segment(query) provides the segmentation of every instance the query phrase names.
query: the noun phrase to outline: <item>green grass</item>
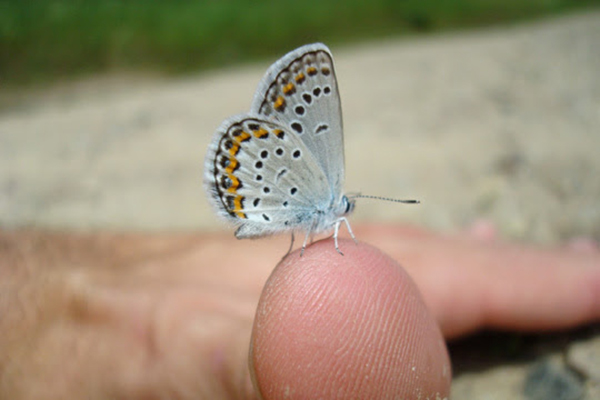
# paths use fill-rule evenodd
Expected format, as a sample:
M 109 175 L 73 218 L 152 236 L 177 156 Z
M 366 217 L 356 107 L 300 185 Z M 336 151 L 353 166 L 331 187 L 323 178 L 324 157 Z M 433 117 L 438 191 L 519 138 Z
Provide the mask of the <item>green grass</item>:
M 328 43 L 349 42 L 369 38 L 421 32 L 427 32 L 504 23 L 586 7 L 600 5 L 600 0 L 384 0 L 358 1 L 313 0 L 272 2 L 263 0 L 168 1 L 66 0 L 61 1 L 45 0 L 0 0 L 0 86 L 17 85 L 68 78 L 88 73 L 127 70 L 156 70 L 175 73 L 214 67 L 287 51 L 298 45 L 318 40 Z

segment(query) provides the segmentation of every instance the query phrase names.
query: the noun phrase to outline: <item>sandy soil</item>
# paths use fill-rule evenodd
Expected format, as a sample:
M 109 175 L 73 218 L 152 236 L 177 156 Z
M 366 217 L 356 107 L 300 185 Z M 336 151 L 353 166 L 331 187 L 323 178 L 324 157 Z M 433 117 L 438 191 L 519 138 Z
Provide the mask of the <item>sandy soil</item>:
M 489 218 L 509 237 L 547 243 L 585 234 L 600 237 L 600 12 L 592 12 L 509 28 L 368 43 L 346 48 L 333 47 L 345 116 L 347 191 L 422 200 L 421 206 L 409 206 L 366 200 L 359 202 L 354 220 L 403 220 L 439 229 L 455 229 L 481 218 Z M 271 60 L 249 66 L 174 80 L 142 79 L 125 76 L 93 79 L 59 87 L 36 96 L 20 96 L 11 104 L 5 97 L 0 115 L 0 223 L 7 227 L 24 226 L 88 229 L 103 228 L 156 230 L 167 229 L 226 229 L 211 212 L 201 187 L 203 156 L 214 130 L 225 117 L 248 109 L 255 87 Z

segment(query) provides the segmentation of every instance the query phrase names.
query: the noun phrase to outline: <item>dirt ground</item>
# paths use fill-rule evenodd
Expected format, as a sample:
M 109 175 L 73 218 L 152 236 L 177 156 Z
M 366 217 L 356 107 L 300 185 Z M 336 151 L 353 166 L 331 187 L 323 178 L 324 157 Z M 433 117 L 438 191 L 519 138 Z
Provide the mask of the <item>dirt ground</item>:
M 582 236 L 600 240 L 600 14 L 596 11 L 504 28 L 374 42 L 345 47 L 332 47 L 343 104 L 346 148 L 346 189 L 350 192 L 422 200 L 418 206 L 361 200 L 351 221 L 403 221 L 446 231 L 457 230 L 483 218 L 494 223 L 505 238 L 540 243 L 556 243 Z M 257 83 L 273 59 L 252 65 L 173 79 L 121 75 L 88 79 L 25 94 L 5 93 L 0 95 L 0 221 L 2 227 L 143 230 L 150 231 L 227 229 L 210 210 L 201 186 L 204 154 L 213 131 L 225 117 L 248 110 Z M 456 382 L 457 398 L 473 398 L 475 384 Z M 484 398 L 520 398 L 521 394 L 506 391 L 506 396 Z M 506 371 L 501 369 L 498 376 L 505 377 Z

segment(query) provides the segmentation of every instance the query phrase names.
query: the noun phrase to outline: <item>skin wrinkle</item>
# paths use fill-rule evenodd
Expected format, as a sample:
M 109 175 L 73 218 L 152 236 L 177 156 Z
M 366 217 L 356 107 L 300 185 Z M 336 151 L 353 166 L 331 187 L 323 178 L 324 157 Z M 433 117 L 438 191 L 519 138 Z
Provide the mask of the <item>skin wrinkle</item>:
M 393 319 L 391 315 L 384 313 L 379 320 L 383 322 L 377 332 L 367 329 L 362 330 L 367 333 L 370 332 L 370 336 L 380 336 L 380 341 L 373 343 L 375 347 L 389 350 L 386 352 L 393 354 L 397 353 L 398 348 L 397 343 L 393 343 L 398 339 L 394 339 L 391 335 L 386 335 L 387 332 L 392 331 L 402 330 L 402 326 L 396 326 L 399 324 L 389 324 Z M 384 291 L 376 288 L 371 293 L 374 297 L 373 301 L 368 302 L 368 304 L 381 304 L 381 309 L 384 311 L 390 310 L 394 298 L 390 296 L 383 296 Z M 385 368 L 381 365 L 377 373 L 388 372 L 391 368 Z M 402 346 L 400 346 L 400 353 L 399 359 L 403 359 L 404 357 Z M 406 337 L 403 333 L 398 332 L 398 337 Z M 376 355 L 384 353 L 375 351 Z M 378 360 L 374 360 L 375 364 L 378 365 Z M 381 281 L 380 286 L 385 283 Z M 388 381 L 388 379 L 384 379 L 384 381 Z
M 446 350 L 446 344 L 440 336 L 437 341 L 438 346 L 436 355 L 434 349 L 423 340 L 423 332 L 428 332 L 419 329 L 418 324 L 419 320 L 426 320 L 427 311 L 426 307 L 419 306 L 422 302 L 418 292 L 409 292 L 405 302 L 405 309 L 415 310 L 416 311 L 408 315 L 408 319 L 402 327 L 402 332 L 395 337 L 404 337 L 407 343 L 415 343 L 415 346 L 420 347 L 421 350 L 414 350 L 412 358 L 407 357 L 410 349 L 406 347 L 400 347 L 402 353 L 400 359 L 405 360 L 405 367 L 403 370 L 408 382 L 413 371 L 412 369 L 415 365 L 416 367 L 418 381 L 428 380 L 427 375 L 422 372 L 422 369 L 432 368 L 435 364 L 434 360 L 438 357 L 438 354 L 443 354 Z M 428 356 L 424 363 L 418 363 L 418 360 L 413 360 L 414 354 L 427 354 Z M 414 390 L 420 390 L 420 386 L 416 385 Z
M 405 352 L 404 338 L 386 339 L 381 337 L 400 331 L 407 317 L 399 312 L 399 301 L 403 303 L 407 293 L 403 282 L 400 291 L 396 285 L 397 280 L 409 282 L 407 275 L 396 267 L 382 270 L 383 274 L 373 267 L 370 260 L 381 257 L 380 253 L 374 251 L 368 262 L 361 266 L 361 248 L 344 240 L 343 245 L 353 249 L 344 259 L 334 258 L 327 264 L 321 264 L 307 253 L 300 262 L 303 268 L 298 272 L 298 265 L 279 266 L 270 279 L 267 285 L 277 286 L 278 290 L 285 290 L 286 296 L 278 303 L 277 293 L 269 292 L 269 299 L 261 299 L 260 307 L 267 300 L 279 312 L 286 307 L 283 321 L 276 315 L 270 315 L 270 319 L 277 319 L 282 326 L 295 325 L 322 335 L 307 341 L 295 341 L 305 333 L 301 331 L 276 332 L 276 337 L 269 342 L 259 343 L 261 351 L 275 352 L 282 337 L 296 342 L 294 352 L 286 351 L 286 357 L 294 359 L 294 364 L 281 364 L 274 369 L 268 359 L 262 359 L 257 382 L 275 398 L 283 393 L 281 387 L 267 385 L 268 381 L 275 378 L 280 382 L 292 373 L 296 381 L 293 387 L 310 388 L 306 395 L 316 397 L 343 392 L 361 393 L 365 396 L 373 395 L 374 386 L 380 392 L 387 389 L 389 394 L 397 389 L 399 372 L 406 369 L 404 362 L 412 359 L 411 349 Z M 316 285 L 326 286 L 322 301 L 330 303 L 330 312 L 321 309 L 324 319 L 306 319 L 304 301 L 315 302 L 310 297 L 306 300 L 307 287 L 312 288 Z M 293 282 L 294 288 L 283 286 L 277 281 L 281 275 L 281 281 Z M 308 359 L 301 351 L 313 353 Z M 414 292 L 415 288 L 411 281 L 409 290 Z M 258 350 L 255 336 L 254 354 Z M 437 326 L 429 325 L 437 331 Z M 424 310 L 422 303 L 418 306 Z M 305 365 L 299 370 L 301 364 Z
M 356 331 L 355 326 L 355 321 L 364 319 L 364 315 L 369 310 L 359 310 L 359 315 L 352 311 L 348 313 L 356 318 L 346 320 L 342 326 L 336 327 L 335 335 L 337 339 L 338 346 L 334 352 L 336 363 L 333 364 L 331 369 L 337 373 L 341 373 L 346 358 L 353 352 L 356 347 L 356 342 L 360 343 L 362 338 L 353 338 L 353 340 L 346 340 L 347 333 Z M 329 299 L 322 300 L 325 297 L 334 298 L 347 298 L 342 294 L 336 292 L 336 288 L 328 288 L 331 290 L 326 293 L 322 283 L 326 278 L 322 280 L 312 281 L 319 287 L 318 294 L 319 300 L 324 301 Z M 319 316 L 319 319 L 323 318 L 325 323 L 330 319 L 322 317 L 328 313 L 312 307 L 312 305 L 317 300 L 316 298 L 307 305 L 307 309 L 311 310 L 311 315 Z M 362 296 L 352 298 L 354 304 L 370 304 L 369 300 L 365 298 L 363 291 L 359 289 L 358 293 Z M 360 379 L 345 380 L 358 385 Z M 331 308 L 339 307 L 339 304 L 332 304 Z M 336 381 L 336 378 L 329 381 Z M 359 331 L 365 331 L 364 329 Z
M 403 360 L 405 364 L 405 368 L 401 369 L 400 373 L 403 374 L 407 369 L 410 370 L 409 366 L 413 363 L 410 356 L 409 358 L 410 349 L 401 343 L 404 339 L 408 343 L 421 343 L 418 339 L 420 335 L 417 335 L 415 330 L 409 327 L 416 325 L 416 314 L 409 314 L 405 324 L 397 327 L 399 331 L 396 335 L 394 335 L 396 343 L 394 343 L 394 347 L 397 351 L 398 355 L 398 361 Z M 410 308 L 410 305 L 406 303 L 406 308 Z
M 374 341 L 369 340 L 368 343 L 372 344 L 371 353 L 375 355 L 375 357 L 371 359 L 373 365 L 380 366 L 377 370 L 376 375 L 390 371 L 382 366 L 379 359 L 384 352 L 380 352 L 376 349 L 382 349 L 392 353 L 395 349 L 390 344 L 391 338 L 386 338 L 386 334 L 381 334 L 389 331 L 389 318 L 383 318 L 384 324 L 382 329 L 374 330 L 367 326 L 362 329 L 370 339 L 374 337 Z M 370 304 L 379 304 L 382 292 L 378 291 L 374 293 L 378 299 Z M 386 381 L 389 379 L 384 379 L 382 380 Z M 384 311 L 387 308 L 383 307 Z

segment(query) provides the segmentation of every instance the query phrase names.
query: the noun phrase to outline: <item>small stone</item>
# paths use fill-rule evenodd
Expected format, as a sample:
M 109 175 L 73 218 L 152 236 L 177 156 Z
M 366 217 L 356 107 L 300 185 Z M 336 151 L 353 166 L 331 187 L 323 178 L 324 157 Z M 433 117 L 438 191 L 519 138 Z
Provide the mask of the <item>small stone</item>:
M 525 380 L 523 393 L 527 399 L 536 400 L 545 400 L 549 399 L 558 400 L 582 400 L 584 393 L 584 389 L 583 382 L 571 371 L 561 364 L 547 360 L 533 365 L 527 375 Z
M 600 384 L 600 335 L 588 340 L 572 344 L 567 352 L 566 361 L 569 366 L 583 375 L 587 378 Z

